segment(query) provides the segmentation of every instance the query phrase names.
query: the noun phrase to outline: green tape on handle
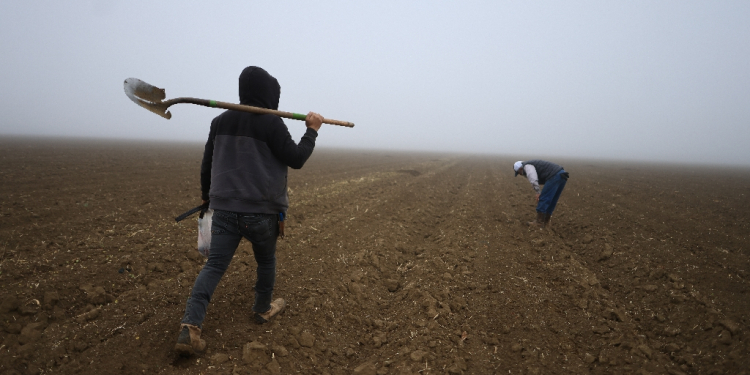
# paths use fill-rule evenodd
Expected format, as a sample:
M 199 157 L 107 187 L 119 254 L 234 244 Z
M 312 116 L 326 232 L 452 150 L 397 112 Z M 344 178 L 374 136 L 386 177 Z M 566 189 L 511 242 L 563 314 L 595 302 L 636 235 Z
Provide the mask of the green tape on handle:
M 209 100 L 209 103 L 210 107 L 217 107 L 217 102 L 214 100 Z
M 306 115 L 296 113 L 292 113 L 292 118 L 298 120 L 306 120 Z

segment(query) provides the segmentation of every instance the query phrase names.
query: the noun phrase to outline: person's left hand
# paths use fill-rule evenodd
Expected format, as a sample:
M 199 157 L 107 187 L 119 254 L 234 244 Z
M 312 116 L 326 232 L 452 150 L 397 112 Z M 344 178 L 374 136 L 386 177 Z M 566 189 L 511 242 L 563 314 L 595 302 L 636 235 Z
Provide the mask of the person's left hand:
M 322 124 L 323 119 L 324 119 L 320 114 L 313 112 L 309 112 L 306 117 L 305 121 L 306 125 L 306 127 L 310 128 L 318 132 Z
M 539 202 L 540 195 L 538 192 L 536 195 L 536 202 Z

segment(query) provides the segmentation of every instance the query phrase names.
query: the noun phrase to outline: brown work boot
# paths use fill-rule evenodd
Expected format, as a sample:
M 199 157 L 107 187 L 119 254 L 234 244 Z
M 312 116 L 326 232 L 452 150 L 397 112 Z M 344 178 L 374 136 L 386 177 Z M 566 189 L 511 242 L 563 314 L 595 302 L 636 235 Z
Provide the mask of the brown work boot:
M 206 346 L 206 341 L 200 338 L 201 334 L 201 329 L 196 326 L 188 324 L 181 324 L 181 330 L 175 348 L 176 352 L 183 356 L 191 356 L 197 353 L 205 351 Z
M 545 214 L 544 221 L 544 227 L 551 229 L 551 214 Z
M 286 304 L 285 299 L 279 298 L 270 303 L 271 307 L 267 312 L 263 313 L 255 313 L 255 319 L 257 324 L 263 324 L 267 322 L 275 316 L 283 312 L 285 308 Z
M 544 229 L 545 225 L 545 214 L 537 211 L 537 215 L 535 220 L 527 223 L 531 226 L 534 227 L 541 229 Z

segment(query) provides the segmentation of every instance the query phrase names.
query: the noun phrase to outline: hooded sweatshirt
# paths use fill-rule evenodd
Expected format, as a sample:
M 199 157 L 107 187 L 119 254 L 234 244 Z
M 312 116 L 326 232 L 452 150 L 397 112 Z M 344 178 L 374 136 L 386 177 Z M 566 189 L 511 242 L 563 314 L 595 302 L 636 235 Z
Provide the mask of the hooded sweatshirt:
M 213 119 L 201 166 L 201 181 L 202 199 L 210 201 L 210 208 L 241 213 L 259 213 L 274 214 L 286 211 L 288 207 L 287 182 L 288 167 L 300 169 L 313 152 L 317 132 L 309 127 L 299 143 L 295 143 L 282 119 L 276 115 L 251 113 L 229 110 Z M 280 87 L 277 80 L 263 69 L 251 66 L 244 69 L 239 78 L 239 95 L 241 104 L 277 110 L 280 94 Z

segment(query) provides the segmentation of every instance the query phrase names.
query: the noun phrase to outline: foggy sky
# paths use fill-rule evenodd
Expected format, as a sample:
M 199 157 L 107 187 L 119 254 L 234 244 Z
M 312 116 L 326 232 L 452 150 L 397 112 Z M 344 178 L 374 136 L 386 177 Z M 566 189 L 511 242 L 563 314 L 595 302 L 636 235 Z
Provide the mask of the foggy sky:
M 304 113 L 313 110 L 329 118 L 355 122 L 355 129 L 324 125 L 317 140 L 317 147 L 459 152 L 514 155 L 519 159 L 569 157 L 719 164 L 750 164 L 750 1 L 319 1 L 240 1 L 211 3 L 194 1 L 27 1 L 0 2 L 0 134 L 186 141 L 205 142 L 211 119 L 222 111 L 186 104 L 173 105 L 171 121 L 136 106 L 123 93 L 123 80 L 133 76 L 166 90 L 167 99 L 185 96 L 238 103 L 237 78 L 246 65 L 262 66 L 281 83 L 280 110 Z M 284 119 L 296 141 L 304 132 L 304 122 Z

